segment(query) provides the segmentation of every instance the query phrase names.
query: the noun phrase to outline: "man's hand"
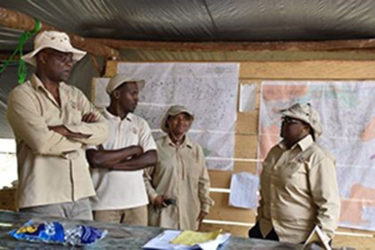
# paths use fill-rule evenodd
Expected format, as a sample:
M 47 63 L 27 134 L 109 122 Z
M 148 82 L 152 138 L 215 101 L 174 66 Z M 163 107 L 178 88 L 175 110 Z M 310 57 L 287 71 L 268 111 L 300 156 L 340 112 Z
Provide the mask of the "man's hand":
M 60 125 L 56 126 L 48 126 L 49 129 L 54 131 L 55 132 L 60 134 L 68 138 L 80 138 L 84 139 L 85 138 L 89 138 L 90 136 L 91 135 L 87 135 L 79 133 L 74 133 L 70 131 L 63 125 Z
M 56 126 L 48 126 L 49 129 L 54 131 L 55 132 L 60 134 L 66 137 L 69 137 L 67 136 L 71 133 L 70 132 L 64 125 L 60 125 Z
M 166 199 L 168 199 L 163 195 L 159 195 L 154 199 L 153 204 L 153 206 L 160 209 L 164 207 L 165 207 L 169 206 L 163 201 Z
M 137 157 L 144 153 L 143 150 L 144 149 L 140 146 L 132 146 L 132 150 L 134 150 L 133 153 L 134 151 L 133 157 Z
M 202 222 L 205 217 L 208 213 L 207 213 L 203 211 L 201 211 L 197 218 L 198 223 L 199 223 L 198 227 L 198 231 L 202 230 L 201 229 Z
M 88 123 L 92 123 L 97 121 L 98 120 L 95 114 L 91 112 L 90 113 L 84 114 L 82 117 L 82 121 Z
M 203 211 L 202 210 L 197 218 L 197 222 L 198 220 L 200 224 L 208 213 Z

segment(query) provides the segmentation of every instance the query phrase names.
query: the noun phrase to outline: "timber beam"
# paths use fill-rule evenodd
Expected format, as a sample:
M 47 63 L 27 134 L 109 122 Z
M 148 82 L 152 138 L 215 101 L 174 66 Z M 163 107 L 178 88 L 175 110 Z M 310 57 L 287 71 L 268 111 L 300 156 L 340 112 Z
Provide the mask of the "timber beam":
M 119 51 L 108 46 L 92 40 L 79 36 L 67 32 L 71 40 L 72 45 L 93 55 L 97 56 L 101 56 L 107 58 L 119 58 Z M 29 31 L 33 30 L 35 25 L 35 19 L 27 15 L 20 12 L 0 7 L 0 25 L 10 28 Z M 41 30 L 59 30 L 52 26 L 47 24 L 41 23 Z
M 323 41 L 296 41 L 286 42 L 282 41 L 272 42 L 176 42 L 154 41 L 114 40 L 116 39 L 100 39 L 90 38 L 90 40 L 118 49 L 144 49 L 165 50 L 184 51 L 188 50 L 193 51 L 332 51 L 336 51 L 371 50 L 375 49 L 375 39 L 347 40 Z

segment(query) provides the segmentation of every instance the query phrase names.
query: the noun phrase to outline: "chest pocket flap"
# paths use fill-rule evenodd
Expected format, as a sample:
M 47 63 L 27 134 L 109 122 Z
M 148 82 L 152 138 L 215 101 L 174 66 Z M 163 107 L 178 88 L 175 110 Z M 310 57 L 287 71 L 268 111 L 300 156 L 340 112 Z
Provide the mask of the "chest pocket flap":
M 301 174 L 306 174 L 306 170 L 304 161 L 295 161 L 295 160 L 287 164 L 283 167 L 281 169 L 281 176 L 285 177 L 289 177 L 289 178 L 298 173 Z

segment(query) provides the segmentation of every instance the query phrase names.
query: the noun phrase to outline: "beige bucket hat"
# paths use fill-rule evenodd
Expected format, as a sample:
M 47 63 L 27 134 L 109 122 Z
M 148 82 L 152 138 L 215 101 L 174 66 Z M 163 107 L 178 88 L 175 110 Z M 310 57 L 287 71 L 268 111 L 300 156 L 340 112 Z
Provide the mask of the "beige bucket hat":
M 115 76 L 111 78 L 106 88 L 106 92 L 110 95 L 113 91 L 121 85 L 126 82 L 136 82 L 138 86 L 139 91 L 143 89 L 145 84 L 145 80 L 131 78 L 124 74 L 116 74 Z
M 34 42 L 34 50 L 23 56 L 22 59 L 31 65 L 36 66 L 35 55 L 42 50 L 46 48 L 51 48 L 57 50 L 61 52 L 69 53 L 73 53 L 73 60 L 78 61 L 82 59 L 86 54 L 86 52 L 75 48 L 71 45 L 69 36 L 65 32 L 51 31 L 42 31 L 35 37 Z
M 194 114 L 190 111 L 184 106 L 180 105 L 173 105 L 168 109 L 163 118 L 161 124 L 161 129 L 166 133 L 170 132 L 169 131 L 166 123 L 169 116 L 173 116 L 177 115 L 181 113 L 185 113 L 189 115 L 192 119 L 193 122 L 194 118 Z
M 310 125 L 313 130 L 314 136 L 316 138 L 318 138 L 322 133 L 323 132 L 319 114 L 311 105 L 310 103 L 302 104 L 297 103 L 286 109 L 280 110 L 280 113 L 284 116 L 285 116 L 301 120 L 305 122 Z

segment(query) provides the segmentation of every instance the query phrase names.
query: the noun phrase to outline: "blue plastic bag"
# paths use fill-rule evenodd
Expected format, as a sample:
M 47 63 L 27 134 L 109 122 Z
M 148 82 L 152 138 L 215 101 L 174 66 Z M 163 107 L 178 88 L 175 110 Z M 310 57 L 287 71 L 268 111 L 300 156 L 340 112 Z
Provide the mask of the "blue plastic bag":
M 34 242 L 43 242 L 48 243 L 68 245 L 75 246 L 82 246 L 94 243 L 99 240 L 105 237 L 107 233 L 107 231 L 84 225 L 70 225 L 70 227 L 68 223 L 61 223 L 57 221 L 50 222 L 34 223 L 31 219 L 20 228 L 13 230 L 9 233 L 9 235 L 19 240 L 24 240 Z

